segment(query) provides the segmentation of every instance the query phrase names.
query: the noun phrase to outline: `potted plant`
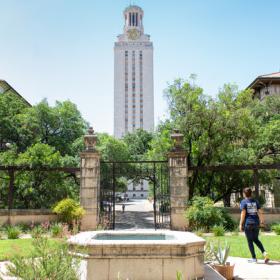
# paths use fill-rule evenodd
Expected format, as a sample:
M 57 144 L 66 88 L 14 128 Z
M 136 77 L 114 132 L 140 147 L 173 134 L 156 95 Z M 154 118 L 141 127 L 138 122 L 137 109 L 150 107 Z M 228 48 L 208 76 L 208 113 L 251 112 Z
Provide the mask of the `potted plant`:
M 215 248 L 213 244 L 210 244 L 211 250 L 211 251 L 213 254 L 217 263 L 214 263 L 213 266 L 215 270 L 217 270 L 222 276 L 228 280 L 232 280 L 234 275 L 233 273 L 234 271 L 234 265 L 230 265 L 230 263 L 226 261 L 229 255 L 230 247 L 226 242 L 224 249 L 220 244 L 220 242 L 219 242 L 217 247 Z

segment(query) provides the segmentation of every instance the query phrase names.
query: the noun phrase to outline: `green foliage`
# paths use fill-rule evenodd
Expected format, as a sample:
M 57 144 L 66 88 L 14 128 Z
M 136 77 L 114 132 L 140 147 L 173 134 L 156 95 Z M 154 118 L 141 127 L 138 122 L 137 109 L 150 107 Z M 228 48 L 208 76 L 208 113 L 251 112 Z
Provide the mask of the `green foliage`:
M 10 93 L 0 95 L 0 117 L 1 121 L 0 128 L 0 165 L 26 165 L 35 168 L 45 166 L 49 167 L 72 166 L 78 166 L 79 162 L 79 153 L 83 147 L 81 140 L 85 131 L 86 125 L 75 105 L 69 101 L 62 102 L 58 102 L 53 106 L 49 106 L 46 100 L 32 107 L 28 107 L 24 102 L 15 95 Z M 65 197 L 77 198 L 79 193 L 78 183 L 75 176 L 60 172 L 39 172 L 21 172 L 16 174 L 14 201 L 13 208 L 49 208 L 55 203 Z M 1 182 L 0 186 L 1 208 L 7 208 L 7 193 L 9 178 L 5 172 L 0 171 Z M 2 145 L 7 142 L 12 144 L 10 149 L 1 150 Z
M 259 195 L 258 200 L 258 201 L 260 205 L 260 207 L 263 207 L 265 205 L 266 201 L 265 196 L 263 195 Z
M 207 232 L 213 226 L 222 224 L 223 221 L 221 212 L 218 208 L 214 206 L 214 203 L 210 198 L 206 197 L 201 197 L 195 196 L 190 202 L 189 206 L 187 207 L 185 215 L 189 222 L 190 227 L 194 229 L 205 229 Z
M 16 257 L 11 260 L 13 265 L 8 266 L 9 274 L 11 276 L 19 278 L 23 280 L 35 280 L 39 279 L 60 280 L 78 280 L 79 276 L 77 270 L 80 260 L 76 257 L 74 258 L 68 251 L 69 249 L 67 243 L 58 244 L 55 246 L 50 246 L 48 239 L 44 238 L 38 238 L 33 241 L 32 255 L 30 258 L 26 258 Z
M 16 226 L 10 226 L 6 227 L 6 232 L 8 239 L 18 239 L 21 232 L 19 228 Z
M 85 211 L 77 202 L 72 199 L 66 198 L 68 199 L 64 199 L 57 204 L 53 209 L 53 212 L 57 214 L 60 220 L 61 221 L 68 224 L 72 226 L 74 223 L 78 223 L 85 213 Z
M 28 136 L 26 137 L 22 135 L 21 130 L 22 132 L 19 122 L 21 115 L 25 113 L 28 109 L 27 104 L 23 102 L 21 98 L 19 98 L 15 93 L 9 92 L 4 93 L 6 94 L 0 94 L 0 132 L 1 130 L 0 137 L 0 147 L 5 143 L 18 143 L 19 149 L 23 149 L 25 142 L 29 143 L 30 140 Z
M 167 135 L 174 127 L 179 129 L 184 135 L 184 147 L 188 152 L 188 164 L 197 167 L 210 165 L 271 163 L 280 161 L 280 141 L 279 137 L 280 105 L 280 96 L 267 97 L 262 102 L 252 98 L 252 92 L 248 90 L 240 91 L 235 85 L 225 85 L 215 99 L 203 93 L 203 89 L 196 85 L 195 81 L 192 77 L 190 81 L 180 79 L 176 80 L 166 89 L 165 94 L 168 102 L 170 117 L 161 127 L 151 144 L 154 151 L 149 151 L 150 155 L 165 154 L 168 150 L 168 144 L 162 152 L 160 143 L 167 143 L 165 136 L 160 136 L 162 131 Z M 215 201 L 224 200 L 225 206 L 229 206 L 231 192 L 241 192 L 242 186 L 253 186 L 253 177 L 251 171 L 235 172 L 204 172 L 194 171 L 192 176 L 189 180 L 190 196 L 197 195 L 205 196 L 211 194 Z M 273 184 L 273 172 L 264 171 L 260 173 L 260 184 Z M 154 143 L 160 144 L 158 149 Z
M 236 221 L 234 220 L 233 219 L 229 214 L 227 210 L 228 209 L 223 208 L 219 208 L 220 212 L 221 210 L 222 218 L 222 224 L 223 228 L 227 231 L 232 231 L 237 228 L 237 224 L 238 225 Z
M 144 160 L 146 156 L 146 153 L 149 151 L 152 139 L 153 139 L 153 135 L 150 133 L 142 129 L 138 129 L 133 133 L 129 133 L 124 136 L 123 140 L 126 144 L 128 148 L 128 152 L 130 156 L 131 154 L 132 160 Z
M 214 236 L 223 236 L 225 235 L 225 231 L 224 227 L 219 225 L 216 225 L 212 227 L 211 232 L 214 233 Z
M 15 186 L 15 202 L 16 208 L 34 209 L 39 208 L 49 208 L 58 201 L 67 196 L 75 198 L 79 195 L 79 190 L 77 185 L 72 177 L 62 172 L 49 172 L 39 171 L 39 168 L 43 166 L 56 167 L 60 167 L 62 164 L 62 158 L 59 152 L 58 152 L 52 147 L 46 144 L 37 143 L 31 146 L 24 152 L 19 154 L 15 162 L 18 165 L 22 165 L 29 166 L 33 168 L 38 168 L 38 171 L 27 171 L 16 174 Z M 8 180 L 5 186 L 7 191 Z
M 101 154 L 102 160 L 107 161 L 126 161 L 130 159 L 130 155 L 129 153 L 127 144 L 123 141 L 115 138 L 109 135 L 104 133 L 105 134 L 98 134 L 97 149 Z
M 213 237 L 204 237 L 204 239 L 208 242 L 212 243 L 217 244 L 218 240 L 222 244 L 226 243 L 230 245 L 230 256 L 234 257 L 251 258 L 251 255 L 249 250 L 248 249 L 247 241 L 243 234 L 238 235 L 240 236 L 235 236 Z M 269 257 L 274 260 L 280 260 L 280 251 L 279 236 L 264 235 L 259 237 L 260 240 L 263 244 L 267 252 L 269 252 Z M 263 257 L 260 250 L 256 250 L 256 255 L 257 259 L 262 259 Z
M 52 237 L 62 237 L 63 231 L 63 225 L 59 223 L 57 223 L 53 224 L 50 228 L 50 229 Z
M 213 254 L 214 255 L 217 262 L 221 265 L 225 265 L 226 262 L 229 255 L 230 249 L 230 245 L 229 245 L 226 243 L 223 248 L 223 245 L 222 247 L 219 241 L 217 246 L 216 246 L 212 243 L 210 244 L 211 250 Z
M 280 235 L 280 222 L 279 224 L 275 224 L 271 226 L 271 229 L 278 235 Z
M 204 233 L 205 229 L 201 228 L 203 229 L 197 229 L 194 233 L 198 236 L 202 237 Z
M 41 226 L 39 225 L 36 226 L 31 230 L 31 234 L 32 238 L 38 238 L 42 237 L 42 236 L 44 232 Z

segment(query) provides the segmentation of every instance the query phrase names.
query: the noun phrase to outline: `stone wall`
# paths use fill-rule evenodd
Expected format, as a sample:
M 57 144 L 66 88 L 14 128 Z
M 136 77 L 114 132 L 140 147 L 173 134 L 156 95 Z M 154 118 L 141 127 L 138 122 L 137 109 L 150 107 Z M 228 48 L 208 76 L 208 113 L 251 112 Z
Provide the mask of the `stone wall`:
M 15 225 L 20 224 L 25 224 L 29 225 L 33 223 L 37 224 L 42 223 L 48 221 L 52 222 L 57 220 L 57 215 L 53 214 L 51 210 L 45 209 L 47 210 L 37 209 L 12 209 L 14 210 L 1 209 L 0 212 L 0 226 L 7 224 Z
M 57 221 L 57 215 L 53 214 L 51 210 L 45 209 L 21 209 L 17 210 L 17 209 L 10 210 L 4 209 L 0 209 L 0 226 L 1 226 L 10 222 L 12 225 L 21 224 L 31 224 L 32 222 L 36 223 L 40 223 L 48 221 Z M 263 208 L 265 224 L 269 224 L 277 222 L 280 223 L 280 208 Z M 237 208 L 226 208 L 231 216 L 234 220 L 239 221 L 240 215 L 240 210 Z
M 278 222 L 279 224 L 280 222 L 280 208 L 263 208 L 264 220 L 265 224 L 269 224 Z M 239 222 L 240 216 L 240 212 L 239 208 L 226 208 L 230 215 L 234 220 Z

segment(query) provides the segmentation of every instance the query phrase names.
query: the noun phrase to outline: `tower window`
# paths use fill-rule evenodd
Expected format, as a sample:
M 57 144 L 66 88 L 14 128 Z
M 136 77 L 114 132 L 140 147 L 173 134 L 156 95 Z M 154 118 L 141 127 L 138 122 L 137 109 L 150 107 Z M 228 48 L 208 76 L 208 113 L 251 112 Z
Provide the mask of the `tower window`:
M 132 16 L 132 25 L 135 26 L 135 13 L 133 13 Z

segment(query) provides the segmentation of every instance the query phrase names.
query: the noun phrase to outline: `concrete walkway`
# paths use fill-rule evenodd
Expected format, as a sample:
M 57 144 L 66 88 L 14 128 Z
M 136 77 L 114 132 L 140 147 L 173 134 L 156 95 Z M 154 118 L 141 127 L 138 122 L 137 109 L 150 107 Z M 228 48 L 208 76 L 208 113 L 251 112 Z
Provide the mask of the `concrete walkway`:
M 145 229 L 154 229 L 154 216 L 152 203 L 145 199 L 140 200 L 131 200 L 124 203 L 126 211 L 122 212 L 122 207 L 123 203 L 116 204 L 115 223 L 115 230 L 122 230 L 126 229 L 130 230 Z
M 238 280 L 280 280 L 280 262 L 272 261 L 271 260 L 269 264 L 265 264 L 263 260 L 259 260 L 256 264 L 252 263 L 248 263 L 248 259 L 243 258 L 231 257 L 230 256 L 229 261 L 233 264 L 235 264 L 234 272 L 235 278 L 233 279 Z

